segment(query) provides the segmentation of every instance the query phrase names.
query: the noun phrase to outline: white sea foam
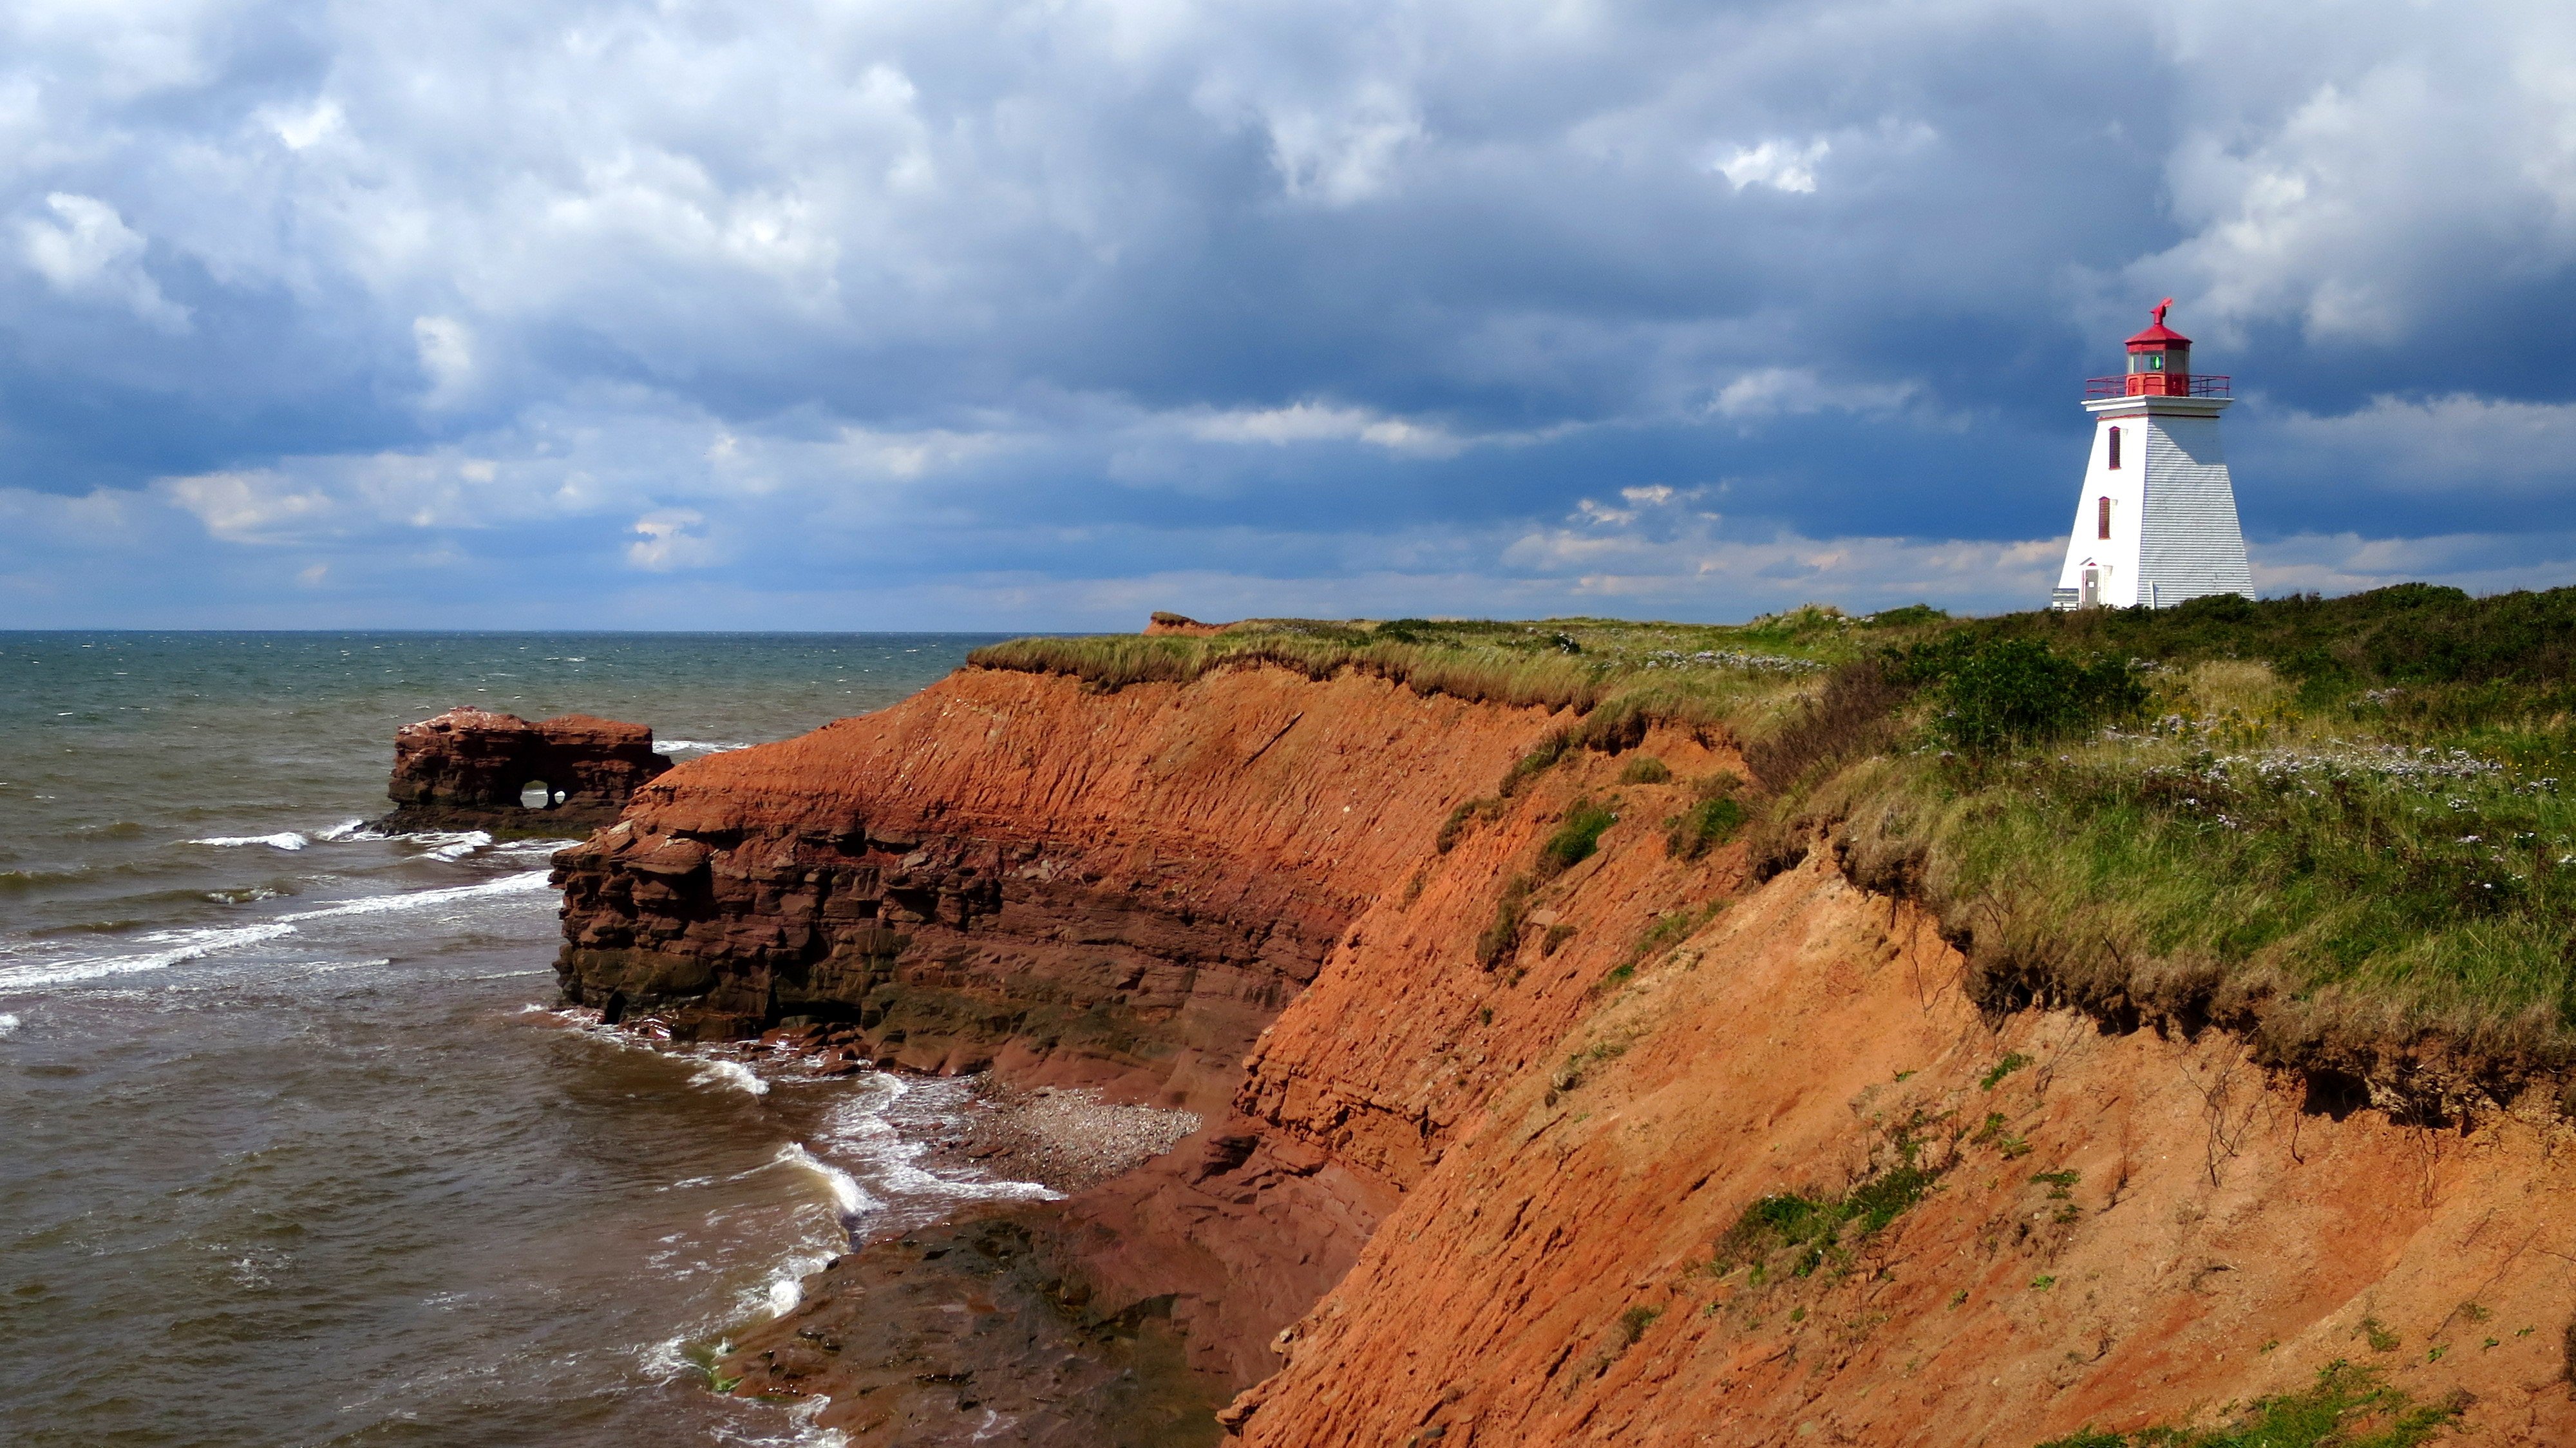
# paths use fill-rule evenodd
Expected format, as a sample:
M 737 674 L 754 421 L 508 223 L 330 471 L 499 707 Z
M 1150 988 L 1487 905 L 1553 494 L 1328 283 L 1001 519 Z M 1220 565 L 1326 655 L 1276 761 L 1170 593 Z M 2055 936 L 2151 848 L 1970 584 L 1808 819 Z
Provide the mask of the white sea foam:
M 503 876 L 474 884 L 359 898 L 308 911 L 294 912 L 278 918 L 289 922 L 417 909 L 465 902 L 490 897 L 545 890 L 549 872 L 537 870 Z
M 969 1200 L 1054 1200 L 1060 1195 L 1039 1182 L 939 1176 L 916 1164 L 930 1150 L 927 1142 L 907 1139 L 885 1112 L 912 1088 L 897 1077 L 883 1075 L 871 1078 L 871 1090 L 854 1094 L 827 1111 L 818 1140 L 830 1159 L 845 1162 L 880 1199 L 870 1203 L 871 1210 L 886 1198 L 909 1205 L 930 1206 Z
M 149 952 L 109 956 L 88 956 L 0 970 L 0 993 L 28 990 L 91 979 L 151 971 L 296 933 L 299 922 L 463 903 L 483 898 L 543 890 L 549 877 L 545 871 L 529 871 L 465 886 L 359 898 L 310 910 L 288 913 L 263 924 L 224 928 L 155 931 L 136 937 L 138 943 L 163 947 Z
M 856 1215 L 879 1204 L 849 1173 L 819 1159 L 801 1143 L 792 1143 L 780 1152 L 780 1160 L 792 1163 L 818 1176 L 830 1190 L 840 1213 L 845 1217 Z
M 399 841 L 418 847 L 426 857 L 447 861 L 460 860 L 492 845 L 494 839 L 487 831 L 474 831 L 409 833 L 394 837 Z
M 657 754 L 672 755 L 688 752 L 712 753 L 736 751 L 752 747 L 748 742 L 711 742 L 673 739 L 669 740 L 657 740 L 652 747 Z
M 529 856 L 549 856 L 563 848 L 582 843 L 580 839 L 568 838 L 544 838 L 515 841 L 495 846 L 491 852 L 495 857 L 510 858 Z
M 772 1316 L 783 1316 L 797 1307 L 802 1299 L 802 1280 L 830 1264 L 833 1255 L 827 1253 L 809 1252 L 792 1256 L 776 1270 L 766 1284 L 764 1300 Z
M 736 1061 L 718 1059 L 704 1062 L 699 1070 L 688 1079 L 691 1085 L 723 1085 L 744 1091 L 755 1096 L 766 1095 L 770 1085 L 746 1066 Z
M 91 957 L 0 970 L 0 992 L 14 992 L 97 978 L 157 970 L 214 953 L 292 934 L 295 927 L 281 922 L 235 928 L 158 931 L 137 937 L 140 943 L 163 945 L 165 949 L 134 955 Z
M 17 1033 L 21 1023 L 20 1019 L 16 1014 L 0 1013 L 0 1038 L 6 1038 Z
M 224 847 L 263 845 L 282 851 L 301 851 L 311 844 L 307 837 L 297 832 L 287 831 L 262 836 L 216 837 L 189 840 L 189 844 Z
M 360 840 L 378 840 L 389 838 L 385 833 L 369 828 L 366 822 L 357 818 L 350 818 L 328 829 L 317 832 L 312 838 L 327 842 L 342 842 Z

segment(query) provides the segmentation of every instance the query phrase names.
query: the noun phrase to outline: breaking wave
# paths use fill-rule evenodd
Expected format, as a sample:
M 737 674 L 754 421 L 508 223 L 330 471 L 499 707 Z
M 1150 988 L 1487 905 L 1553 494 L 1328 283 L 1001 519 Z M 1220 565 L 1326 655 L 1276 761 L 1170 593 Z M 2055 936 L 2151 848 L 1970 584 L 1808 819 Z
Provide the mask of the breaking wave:
M 195 845 L 230 847 L 260 845 L 283 851 L 302 851 L 312 842 L 305 835 L 290 830 L 267 835 L 198 838 L 186 842 Z
M 714 753 L 735 751 L 753 747 L 747 742 L 713 742 L 673 739 L 669 740 L 657 740 L 652 747 L 656 753 L 667 755 L 695 752 L 700 753 Z

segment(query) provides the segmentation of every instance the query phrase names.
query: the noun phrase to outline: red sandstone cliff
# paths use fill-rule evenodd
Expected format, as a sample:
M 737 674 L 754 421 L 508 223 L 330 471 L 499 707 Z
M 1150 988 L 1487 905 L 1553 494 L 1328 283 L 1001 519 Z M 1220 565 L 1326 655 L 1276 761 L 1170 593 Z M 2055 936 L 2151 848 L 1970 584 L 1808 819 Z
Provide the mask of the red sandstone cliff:
M 1643 743 L 1679 780 L 1622 784 L 1622 759 L 1577 752 L 1438 851 L 1441 821 L 1566 719 L 1416 696 L 1381 681 L 1249 669 L 1098 695 L 1067 679 L 969 670 L 901 706 L 788 743 L 687 765 L 645 790 L 619 827 L 564 855 L 567 995 L 710 1035 L 803 1015 L 863 1025 L 879 1054 L 915 1066 L 1096 1080 L 1195 1104 L 1211 1125 L 1170 1157 L 1045 1211 L 874 1246 L 835 1265 L 796 1314 L 746 1335 L 731 1363 L 747 1391 L 832 1394 L 824 1419 L 869 1443 L 937 1442 L 1005 1414 L 1023 1442 L 1190 1441 L 1179 1398 L 1136 1395 L 1160 1371 L 1250 1387 L 1224 1417 L 1251 1444 L 2029 1443 L 2081 1427 L 2168 1422 L 2302 1383 L 2335 1358 L 2366 1360 L 2427 1401 L 2464 1393 L 2469 1442 L 2576 1442 L 2566 1377 L 2576 1213 L 2566 1129 L 2547 1108 L 2433 1129 L 2326 1107 L 2256 1068 L 2235 1041 L 2112 1034 L 2064 1012 L 1982 1019 L 1960 994 L 1961 957 L 1911 905 L 1850 886 L 1827 855 L 1755 887 L 1736 847 L 1678 863 L 1661 838 L 1693 778 L 1739 765 L 1723 742 L 1657 729 Z M 1807 1274 L 1753 1281 L 1719 1249 L 1752 1203 L 1785 1192 L 1829 1198 L 1902 1158 L 1938 1175 L 1921 1202 Z M 1537 880 L 1537 845 L 1584 796 L 1620 810 L 1595 857 Z M 1500 960 L 1478 948 L 1515 876 L 1534 883 Z

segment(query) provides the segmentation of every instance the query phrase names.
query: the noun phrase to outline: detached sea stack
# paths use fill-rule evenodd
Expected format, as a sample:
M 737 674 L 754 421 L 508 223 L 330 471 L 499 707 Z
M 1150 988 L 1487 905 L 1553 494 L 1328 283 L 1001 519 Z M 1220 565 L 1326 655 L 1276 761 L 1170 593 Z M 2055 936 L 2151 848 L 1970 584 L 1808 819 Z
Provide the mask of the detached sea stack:
M 573 713 L 537 722 L 473 707 L 457 707 L 428 720 L 403 726 L 396 734 L 395 761 L 387 792 L 397 807 L 381 824 L 394 829 L 480 829 L 498 833 L 558 834 L 591 830 L 614 822 L 638 788 L 670 769 L 670 761 L 654 751 L 650 727 Z

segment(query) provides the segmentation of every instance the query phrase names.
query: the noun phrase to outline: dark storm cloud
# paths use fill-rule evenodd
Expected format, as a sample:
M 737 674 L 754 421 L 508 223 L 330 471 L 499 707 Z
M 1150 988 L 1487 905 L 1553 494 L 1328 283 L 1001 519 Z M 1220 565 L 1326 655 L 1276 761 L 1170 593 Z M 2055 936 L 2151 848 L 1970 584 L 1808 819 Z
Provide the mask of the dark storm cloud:
M 966 3 L 944 6 L 37 4 L 0 15 L 0 557 L 0 602 L 27 621 L 385 621 L 487 607 L 499 621 L 1094 624 L 1152 605 L 1336 612 L 1590 608 L 1720 615 L 1810 598 L 2010 606 L 2038 596 L 2088 427 L 2072 400 L 2162 294 L 2248 399 L 2229 420 L 2259 576 L 2269 586 L 2360 586 L 2414 570 L 2484 586 L 2556 581 L 2572 554 L 2570 347 L 2556 321 L 2576 299 L 2576 30 L 2555 6 L 2095 9 L 1970 3 L 1793 5 Z

